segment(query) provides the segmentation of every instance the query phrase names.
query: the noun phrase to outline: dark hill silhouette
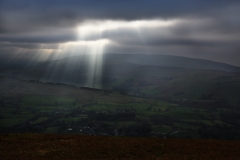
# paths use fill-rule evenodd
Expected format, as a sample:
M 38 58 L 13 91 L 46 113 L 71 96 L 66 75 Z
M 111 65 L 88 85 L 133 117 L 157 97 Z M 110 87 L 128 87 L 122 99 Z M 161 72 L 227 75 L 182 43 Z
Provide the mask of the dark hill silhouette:
M 134 54 L 105 54 L 104 57 L 107 60 L 117 60 L 119 61 L 132 63 L 142 65 L 151 65 L 158 66 L 173 67 L 177 67 L 189 69 L 198 69 L 213 70 L 217 70 L 231 72 L 238 72 L 240 71 L 240 67 L 238 67 L 231 65 L 223 63 L 211 61 L 210 60 L 198 59 L 184 57 L 168 55 L 160 55 Z

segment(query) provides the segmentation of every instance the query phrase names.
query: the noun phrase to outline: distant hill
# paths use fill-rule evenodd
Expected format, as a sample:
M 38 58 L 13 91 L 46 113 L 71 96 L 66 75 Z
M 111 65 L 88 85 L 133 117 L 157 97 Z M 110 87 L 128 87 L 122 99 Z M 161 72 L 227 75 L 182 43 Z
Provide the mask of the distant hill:
M 102 65 L 116 65 L 122 63 L 130 65 L 134 65 L 143 66 L 147 65 L 167 67 L 173 67 L 189 69 L 197 69 L 212 70 L 216 70 L 230 72 L 240 72 L 240 67 L 235 66 L 223 63 L 211 61 L 210 60 L 198 59 L 184 57 L 168 55 L 146 54 L 114 54 L 108 53 L 100 56 Z M 30 59 L 22 58 L 13 58 L 1 57 L 0 62 L 0 70 L 9 69 L 24 69 L 28 67 L 47 67 L 45 66 L 52 67 L 54 66 L 59 67 L 69 65 L 71 64 L 71 67 L 80 67 L 87 66 L 90 61 L 91 56 L 85 55 L 78 56 L 74 56 L 56 60 L 50 60 L 43 62 L 33 61 Z
M 209 60 L 197 59 L 184 57 L 167 55 L 159 55 L 153 54 L 155 55 L 139 54 L 105 54 L 104 57 L 106 61 L 117 60 L 123 62 L 127 62 L 142 65 L 152 65 L 156 66 L 173 67 L 177 67 L 189 69 L 196 69 L 215 70 L 231 72 L 240 72 L 240 67 L 238 67 L 231 65 L 223 63 L 211 61 Z
M 240 104 L 239 98 L 240 92 L 240 68 L 226 64 L 205 60 L 163 55 L 111 54 L 104 54 L 94 58 L 90 56 L 84 55 L 65 58 L 59 60 L 40 62 L 34 62 L 23 60 L 8 60 L 1 64 L 0 76 L 16 77 L 22 79 L 46 82 L 61 83 L 63 84 L 74 85 L 78 87 L 88 87 L 112 90 L 127 94 L 132 94 L 152 98 L 183 99 L 225 100 L 229 101 L 232 105 L 236 106 Z

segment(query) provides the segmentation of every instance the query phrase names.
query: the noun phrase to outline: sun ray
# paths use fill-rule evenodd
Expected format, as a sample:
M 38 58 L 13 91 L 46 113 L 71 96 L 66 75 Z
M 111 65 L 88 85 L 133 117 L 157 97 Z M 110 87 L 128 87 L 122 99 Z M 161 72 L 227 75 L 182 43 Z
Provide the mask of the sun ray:
M 165 21 L 155 19 L 157 20 L 146 20 L 128 21 L 98 20 L 90 20 L 83 22 L 79 25 L 76 28 L 77 37 L 75 41 L 71 41 L 59 43 L 55 49 L 51 49 L 50 45 L 44 45 L 39 48 L 39 52 L 46 54 L 45 59 L 51 60 L 55 60 L 70 57 L 77 57 L 75 58 L 70 58 L 65 61 L 64 69 L 62 69 L 60 78 L 54 78 L 60 64 L 53 61 L 48 65 L 49 71 L 42 77 L 49 77 L 45 79 L 50 81 L 55 80 L 56 82 L 67 83 L 71 82 L 75 85 L 82 86 L 84 85 L 89 87 L 98 88 L 102 87 L 101 81 L 102 71 L 102 57 L 107 47 L 108 47 L 115 42 L 110 39 L 106 39 L 104 33 L 109 30 L 114 30 L 114 32 L 118 32 L 119 29 L 132 29 L 135 33 L 137 38 L 141 41 L 143 45 L 141 46 L 145 52 L 145 53 L 149 53 L 147 42 L 144 37 L 144 34 L 142 34 L 145 28 L 165 27 L 174 25 L 178 21 L 174 20 Z M 82 66 L 86 66 L 84 73 L 81 73 L 84 71 L 79 71 Z M 33 58 L 35 59 L 42 58 L 37 56 Z M 70 77 L 76 77 L 71 79 Z

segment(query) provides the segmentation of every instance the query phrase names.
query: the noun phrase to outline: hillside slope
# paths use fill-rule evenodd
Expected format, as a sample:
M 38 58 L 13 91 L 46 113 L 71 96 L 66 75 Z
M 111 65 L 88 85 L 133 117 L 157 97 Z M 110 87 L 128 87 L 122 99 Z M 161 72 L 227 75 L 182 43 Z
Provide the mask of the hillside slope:
M 70 136 L 56 135 L 21 134 L 15 135 L 0 135 L 0 153 L 1 159 L 14 159 L 18 156 L 18 159 L 137 159 L 148 159 L 165 160 L 169 159 L 174 160 L 184 160 L 188 159 L 201 160 L 214 160 L 212 159 L 225 160 L 227 159 L 236 160 L 240 157 L 239 147 L 240 149 L 240 144 L 236 141 L 202 140 L 180 139 L 136 138 L 130 138 L 100 137 L 78 136 L 74 135 Z

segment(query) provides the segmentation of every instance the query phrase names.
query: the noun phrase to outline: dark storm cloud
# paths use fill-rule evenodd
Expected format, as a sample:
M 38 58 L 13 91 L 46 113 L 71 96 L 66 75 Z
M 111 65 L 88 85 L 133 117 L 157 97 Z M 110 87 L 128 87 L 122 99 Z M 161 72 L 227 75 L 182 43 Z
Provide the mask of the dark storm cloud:
M 0 47 L 3 48 L 9 48 L 14 47 L 23 48 L 32 49 L 36 49 L 40 48 L 40 44 L 36 44 L 22 43 L 16 43 L 13 45 L 10 43 L 0 43 Z
M 210 12 L 215 9 L 221 9 L 231 4 L 237 3 L 237 0 L 227 0 L 229 1 L 221 0 L 214 0 L 210 1 L 206 0 L 198 0 L 194 1 L 190 0 L 171 0 L 173 1 L 165 0 L 160 1 L 156 0 L 130 0 L 132 1 L 126 0 L 117 1 L 107 0 L 79 0 L 81 1 L 70 0 L 50 1 L 44 0 L 38 1 L 40 0 L 13 0 L 9 1 L 5 0 L 2 4 L 1 10 L 5 16 L 5 19 L 11 18 L 18 17 L 13 23 L 17 25 L 17 27 L 12 27 L 6 26 L 5 30 L 27 30 L 42 27 L 52 26 L 59 27 L 70 26 L 75 25 L 83 20 L 88 19 L 119 19 L 128 20 L 156 18 L 159 17 L 168 19 L 169 18 L 173 18 L 185 16 L 199 16 Z
M 15 47 L 15 48 L 30 49 L 58 49 L 58 45 L 59 46 L 57 43 L 51 44 L 46 45 L 42 43 L 25 43 L 21 42 L 23 43 L 13 43 L 15 44 L 9 43 L 0 43 L 0 48 L 5 49 Z
M 75 41 L 77 36 L 69 34 L 54 35 L 48 34 L 50 35 L 41 36 L 43 35 L 33 36 L 29 35 L 23 36 L 25 35 L 17 36 L 0 36 L 0 43 L 1 41 L 3 42 L 20 43 L 20 42 L 23 43 L 61 43 L 71 41 Z

